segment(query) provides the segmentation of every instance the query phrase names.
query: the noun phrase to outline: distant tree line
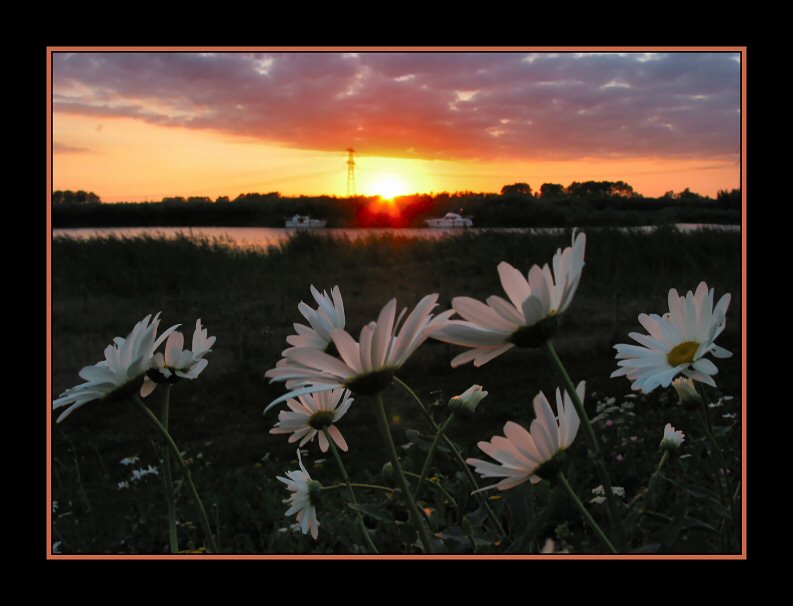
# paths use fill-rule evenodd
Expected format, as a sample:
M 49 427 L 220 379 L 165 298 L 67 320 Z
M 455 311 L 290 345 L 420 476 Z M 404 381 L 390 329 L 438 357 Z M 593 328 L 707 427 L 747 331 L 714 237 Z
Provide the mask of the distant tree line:
M 227 196 L 166 197 L 159 202 L 127 203 L 103 203 L 94 192 L 57 191 L 53 193 L 53 227 L 150 226 L 244 226 L 283 227 L 285 219 L 297 214 L 326 219 L 328 227 L 423 227 L 425 219 L 451 212 L 473 217 L 475 227 L 532 227 L 606 225 L 640 225 L 674 223 L 741 223 L 741 190 L 720 191 L 715 199 L 692 192 L 688 188 L 679 193 L 669 192 L 658 198 L 649 198 L 636 193 L 632 186 L 622 181 L 588 181 L 567 185 L 544 183 L 535 193 L 527 182 L 504 185 L 500 193 L 448 192 L 402 196 L 387 204 L 378 197 L 284 196 L 277 192 L 240 194 L 232 200 Z

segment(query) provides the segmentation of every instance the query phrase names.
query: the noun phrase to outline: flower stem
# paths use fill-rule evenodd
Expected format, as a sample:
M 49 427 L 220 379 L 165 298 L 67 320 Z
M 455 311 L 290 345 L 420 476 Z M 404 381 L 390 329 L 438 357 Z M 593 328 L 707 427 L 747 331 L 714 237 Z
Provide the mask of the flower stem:
M 350 486 L 355 488 L 379 490 L 391 493 L 397 492 L 401 489 L 394 487 L 361 483 L 343 483 L 341 484 L 336 484 L 322 487 L 322 490 L 333 490 Z
M 488 516 L 496 527 L 501 536 L 506 539 L 507 535 L 504 529 L 487 501 L 486 497 L 479 492 L 480 488 L 476 479 L 459 451 L 450 439 L 445 435 L 441 435 L 444 443 L 454 455 L 467 478 L 474 492 L 476 497 L 487 512 Z M 441 430 L 417 394 L 405 383 L 395 376 L 393 380 L 409 395 L 415 400 L 425 417 L 437 433 Z
M 703 384 L 700 389 L 702 399 L 702 404 L 698 416 L 701 425 L 705 434 L 711 445 L 711 461 L 715 463 L 716 481 L 718 492 L 723 506 L 727 507 L 730 504 L 727 502 L 722 481 L 722 475 L 726 476 L 726 468 L 720 448 L 713 433 L 710 418 L 707 393 Z
M 578 395 L 574 385 L 561 361 L 558 356 L 550 339 L 543 344 L 545 351 L 557 367 L 563 379 L 565 386 L 583 426 L 589 443 L 590 455 L 594 463 L 605 493 L 609 515 L 611 529 L 617 543 L 621 549 L 626 545 L 619 508 L 613 492 L 608 470 L 605 464 L 599 442 L 591 424 L 590 420 Z
M 402 496 L 418 533 L 426 554 L 433 554 L 432 544 L 427 529 L 424 524 L 421 516 L 399 460 L 397 451 L 389 428 L 387 415 L 383 401 L 382 394 L 378 392 L 377 397 L 377 408 L 379 424 L 383 439 L 389 452 L 399 485 L 402 491 Z
M 454 417 L 454 413 L 451 413 L 441 427 L 437 430 L 429 451 L 425 460 L 415 491 L 415 496 L 416 500 L 420 500 L 421 489 L 429 471 L 429 469 L 439 441 L 444 432 Z
M 169 538 L 171 553 L 174 554 L 179 552 L 176 522 L 175 503 L 171 465 L 170 452 L 169 447 L 163 446 L 163 467 L 164 469 L 163 478 L 166 494 L 168 516 Z M 163 390 L 161 416 L 161 422 L 165 430 L 169 432 L 169 411 L 171 384 L 165 384 Z
M 440 482 L 433 482 L 439 489 L 449 501 L 453 507 L 457 508 L 457 504 L 456 500 L 443 486 Z M 418 479 L 422 476 L 405 470 L 405 475 L 408 477 L 412 477 Z
M 560 482 L 564 487 L 584 518 L 601 540 L 609 549 L 613 553 L 618 553 L 617 549 L 613 545 L 600 527 L 595 521 L 584 506 L 568 482 L 565 476 L 562 472 L 559 472 L 557 476 Z
M 209 551 L 213 553 L 219 553 L 207 516 L 205 509 L 194 484 L 189 469 L 171 435 L 141 399 L 139 395 L 135 394 L 133 400 L 152 423 L 166 441 L 177 461 L 183 474 L 195 506 L 199 514 L 206 541 L 209 545 Z
M 323 428 L 322 430 L 331 448 L 331 450 L 348 489 L 351 500 L 354 505 L 358 505 L 354 492 L 349 476 L 344 465 L 332 436 L 328 432 L 327 428 Z M 364 540 L 367 544 L 370 550 L 374 553 L 379 553 L 370 536 L 364 522 L 361 512 L 356 509 L 356 514 L 361 532 Z
M 658 475 L 668 460 L 669 456 L 669 450 L 665 449 L 661 459 L 657 467 L 656 471 L 654 475 Z

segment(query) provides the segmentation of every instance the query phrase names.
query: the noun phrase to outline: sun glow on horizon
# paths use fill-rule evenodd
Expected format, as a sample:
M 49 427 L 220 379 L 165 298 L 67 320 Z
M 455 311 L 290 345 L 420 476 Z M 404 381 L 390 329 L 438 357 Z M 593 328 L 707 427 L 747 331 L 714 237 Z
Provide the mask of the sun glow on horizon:
M 382 175 L 375 180 L 372 186 L 372 190 L 374 194 L 379 196 L 385 200 L 393 200 L 395 197 L 411 193 L 408 188 L 404 180 L 394 175 Z

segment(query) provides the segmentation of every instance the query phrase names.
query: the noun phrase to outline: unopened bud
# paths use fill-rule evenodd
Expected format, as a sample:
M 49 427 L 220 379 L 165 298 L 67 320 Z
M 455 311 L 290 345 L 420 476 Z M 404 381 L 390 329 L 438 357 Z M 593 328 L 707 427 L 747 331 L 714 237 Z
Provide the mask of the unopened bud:
M 675 451 L 682 445 L 685 437 L 682 431 L 676 430 L 674 428 L 670 423 L 667 423 L 664 429 L 664 434 L 660 446 L 663 449 Z
M 479 403 L 489 392 L 482 390 L 482 386 L 474 384 L 460 395 L 451 398 L 448 403 L 449 408 L 457 415 L 463 417 L 467 417 L 474 413 Z
M 687 377 L 677 377 L 672 383 L 680 402 L 686 409 L 691 410 L 700 407 L 703 401 L 696 389 L 693 380 Z
M 394 468 L 392 462 L 389 461 L 384 464 L 381 470 L 382 477 L 388 481 L 392 481 L 394 477 Z

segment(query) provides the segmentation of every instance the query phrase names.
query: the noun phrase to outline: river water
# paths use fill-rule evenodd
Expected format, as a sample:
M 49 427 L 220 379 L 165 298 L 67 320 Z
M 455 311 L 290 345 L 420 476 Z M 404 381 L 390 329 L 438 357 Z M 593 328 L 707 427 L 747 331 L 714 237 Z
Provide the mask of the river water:
M 396 228 L 352 229 L 340 228 L 298 229 L 255 227 L 111 227 L 107 228 L 75 228 L 53 229 L 53 238 L 66 237 L 82 239 L 113 236 L 122 237 L 150 236 L 172 238 L 178 236 L 217 238 L 230 242 L 242 247 L 264 247 L 280 245 L 297 232 L 303 231 L 336 237 L 345 237 L 351 240 L 386 234 L 410 238 L 440 238 L 465 232 L 476 233 L 491 232 L 506 233 L 563 233 L 570 228 L 472 228 L 466 229 Z M 740 232 L 740 225 L 690 224 L 675 224 L 678 229 L 685 232 L 691 232 L 701 229 L 713 229 Z M 658 226 L 621 227 L 618 229 L 652 232 Z M 599 228 L 588 227 L 585 231 L 594 231 Z

